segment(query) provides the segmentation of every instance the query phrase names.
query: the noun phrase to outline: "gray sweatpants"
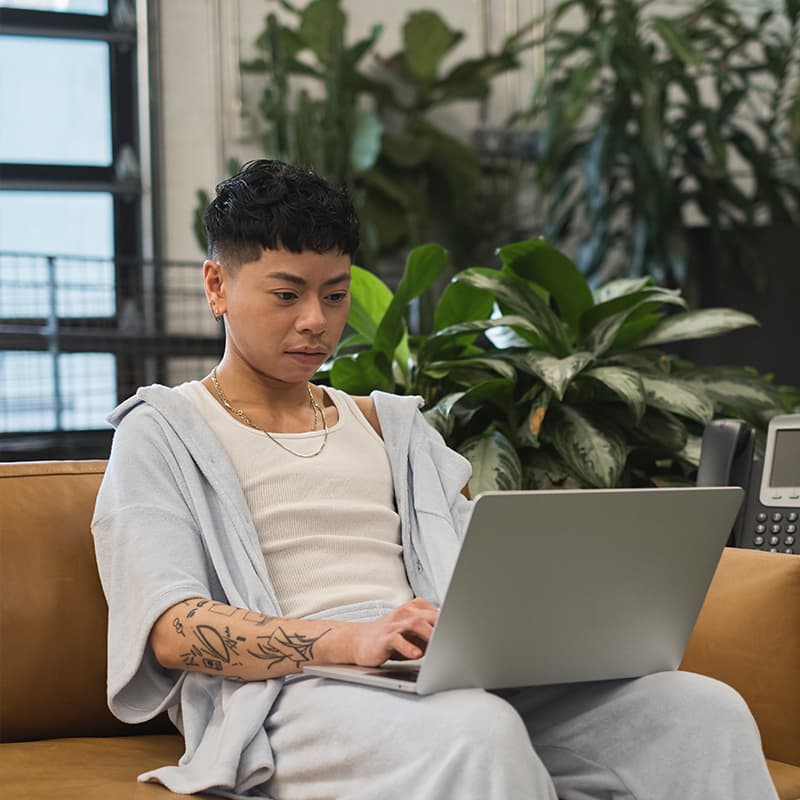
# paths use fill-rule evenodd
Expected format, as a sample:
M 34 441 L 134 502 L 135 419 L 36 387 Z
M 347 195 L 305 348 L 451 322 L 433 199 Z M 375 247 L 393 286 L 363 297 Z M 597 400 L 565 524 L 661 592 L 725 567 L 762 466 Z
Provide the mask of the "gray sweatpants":
M 539 800 L 776 800 L 754 721 L 742 698 L 723 683 L 688 672 L 658 673 L 636 680 L 540 687 L 497 693 L 462 689 L 421 697 L 316 678 L 303 678 L 286 685 L 266 725 L 276 761 L 276 774 L 269 784 L 270 798 L 285 800 Z

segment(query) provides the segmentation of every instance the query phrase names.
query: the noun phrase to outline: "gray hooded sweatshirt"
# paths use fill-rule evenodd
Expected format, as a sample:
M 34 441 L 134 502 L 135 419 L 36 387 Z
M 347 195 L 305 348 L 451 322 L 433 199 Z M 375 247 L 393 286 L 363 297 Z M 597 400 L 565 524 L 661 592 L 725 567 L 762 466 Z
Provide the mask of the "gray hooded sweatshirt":
M 265 785 L 274 772 L 274 763 L 264 723 L 286 678 L 241 682 L 203 673 L 166 670 L 158 664 L 148 642 L 151 629 L 158 617 L 174 604 L 193 597 L 205 597 L 272 616 L 281 616 L 242 489 L 226 452 L 189 400 L 167 387 L 156 385 L 141 389 L 108 417 L 116 431 L 108 467 L 99 492 L 92 525 L 100 577 L 109 607 L 108 644 L 108 704 L 115 716 L 131 724 L 148 720 L 165 710 L 184 736 L 186 751 L 178 765 L 161 767 L 138 777 L 143 781 L 159 781 L 176 793 L 210 792 L 233 798 L 268 796 Z M 421 398 L 372 393 L 389 459 L 399 516 L 406 571 L 414 594 L 439 605 L 446 589 L 472 506 L 460 492 L 471 474 L 468 461 L 448 447 L 419 411 Z M 377 604 L 360 604 L 336 610 L 325 616 L 354 620 L 372 618 L 388 610 Z

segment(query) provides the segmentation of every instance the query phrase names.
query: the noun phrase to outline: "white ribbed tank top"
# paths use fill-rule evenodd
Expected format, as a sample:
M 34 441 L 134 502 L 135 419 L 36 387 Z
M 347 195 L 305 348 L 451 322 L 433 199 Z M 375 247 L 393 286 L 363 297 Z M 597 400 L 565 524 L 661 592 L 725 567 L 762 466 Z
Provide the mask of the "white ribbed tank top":
M 413 598 L 402 558 L 399 517 L 395 509 L 392 479 L 384 443 L 347 393 L 325 387 L 338 412 L 338 421 L 329 428 L 329 440 L 319 456 L 303 459 L 286 452 L 263 433 L 235 420 L 198 380 L 175 387 L 191 400 L 225 448 L 237 473 L 258 534 L 260 546 L 283 615 L 302 617 L 354 603 L 373 601 L 397 606 Z M 295 452 L 313 452 L 319 448 L 322 430 L 295 434 L 271 434 Z

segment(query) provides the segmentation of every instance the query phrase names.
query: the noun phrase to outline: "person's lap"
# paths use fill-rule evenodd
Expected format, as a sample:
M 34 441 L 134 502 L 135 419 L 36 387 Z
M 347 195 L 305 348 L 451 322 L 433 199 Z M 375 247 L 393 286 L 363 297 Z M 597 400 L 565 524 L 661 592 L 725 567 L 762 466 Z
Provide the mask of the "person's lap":
M 459 690 L 421 697 L 322 679 L 301 679 L 287 684 L 267 723 L 277 771 L 268 788 L 275 800 L 310 798 L 469 798 L 554 800 L 583 800 L 603 798 L 680 798 L 771 800 L 775 797 L 761 754 L 757 730 L 741 698 L 722 683 L 686 673 L 662 673 L 635 680 L 529 688 L 496 693 L 479 690 Z

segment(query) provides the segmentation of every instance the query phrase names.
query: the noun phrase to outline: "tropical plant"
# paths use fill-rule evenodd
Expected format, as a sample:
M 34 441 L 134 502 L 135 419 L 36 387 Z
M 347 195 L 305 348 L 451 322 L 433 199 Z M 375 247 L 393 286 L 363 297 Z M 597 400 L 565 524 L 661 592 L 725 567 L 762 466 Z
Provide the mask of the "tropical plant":
M 560 0 L 551 6 L 544 25 L 545 69 L 528 113 L 518 121 L 539 131 L 536 178 L 546 197 L 544 234 L 556 245 L 579 241 L 577 263 L 583 273 L 605 281 L 615 275 L 652 275 L 662 285 L 683 287 L 685 295 L 695 290 L 700 264 L 693 260 L 693 228 L 707 226 L 716 263 L 760 284 L 759 256 L 753 247 L 752 229 L 770 222 L 796 224 L 800 216 L 800 0 L 784 0 L 759 13 L 743 11 L 735 0 L 699 0 L 671 5 L 648 0 Z
M 423 245 L 410 251 L 404 275 L 394 294 L 377 276 L 354 266 L 349 324 L 351 331 L 320 378 L 356 395 L 378 389 L 423 396 L 425 415 L 451 445 L 470 459 L 474 469 L 472 493 L 490 488 L 603 487 L 693 482 L 703 426 L 715 416 L 743 417 L 763 432 L 770 416 L 790 410 L 800 397 L 793 389 L 774 386 L 770 377 L 742 367 L 698 367 L 664 351 L 662 345 L 720 334 L 758 323 L 752 316 L 730 309 L 689 310 L 679 290 L 658 287 L 651 277 L 614 280 L 593 291 L 576 265 L 564 254 L 540 238 L 499 247 L 500 268 L 474 267 L 457 272 L 436 302 L 433 328 L 424 335 L 409 336 L 405 320 L 410 302 L 434 284 L 447 265 L 448 255 L 438 244 Z
M 432 113 L 456 101 L 479 101 L 488 98 L 493 77 L 519 67 L 518 53 L 528 45 L 522 33 L 509 37 L 497 51 L 442 67 L 464 36 L 462 32 L 450 28 L 437 12 L 421 9 L 408 14 L 403 24 L 400 50 L 386 59 L 369 59 L 383 31 L 377 24 L 364 39 L 348 44 L 346 15 L 339 0 L 313 0 L 302 7 L 286 0 L 271 0 L 284 14 L 269 13 L 256 40 L 257 57 L 242 64 L 242 70 L 262 83 L 258 112 L 263 123 L 260 141 L 265 156 L 311 167 L 334 183 L 351 187 L 362 223 L 362 259 L 374 264 L 378 256 L 432 237 L 442 237 L 455 252 L 466 252 L 499 221 L 503 201 L 499 192 L 486 199 L 476 151 L 432 120 Z M 208 202 L 208 193 L 199 191 L 196 217 Z M 204 247 L 203 229 L 196 226 L 199 244 Z M 484 212 L 475 214 L 479 201 Z

